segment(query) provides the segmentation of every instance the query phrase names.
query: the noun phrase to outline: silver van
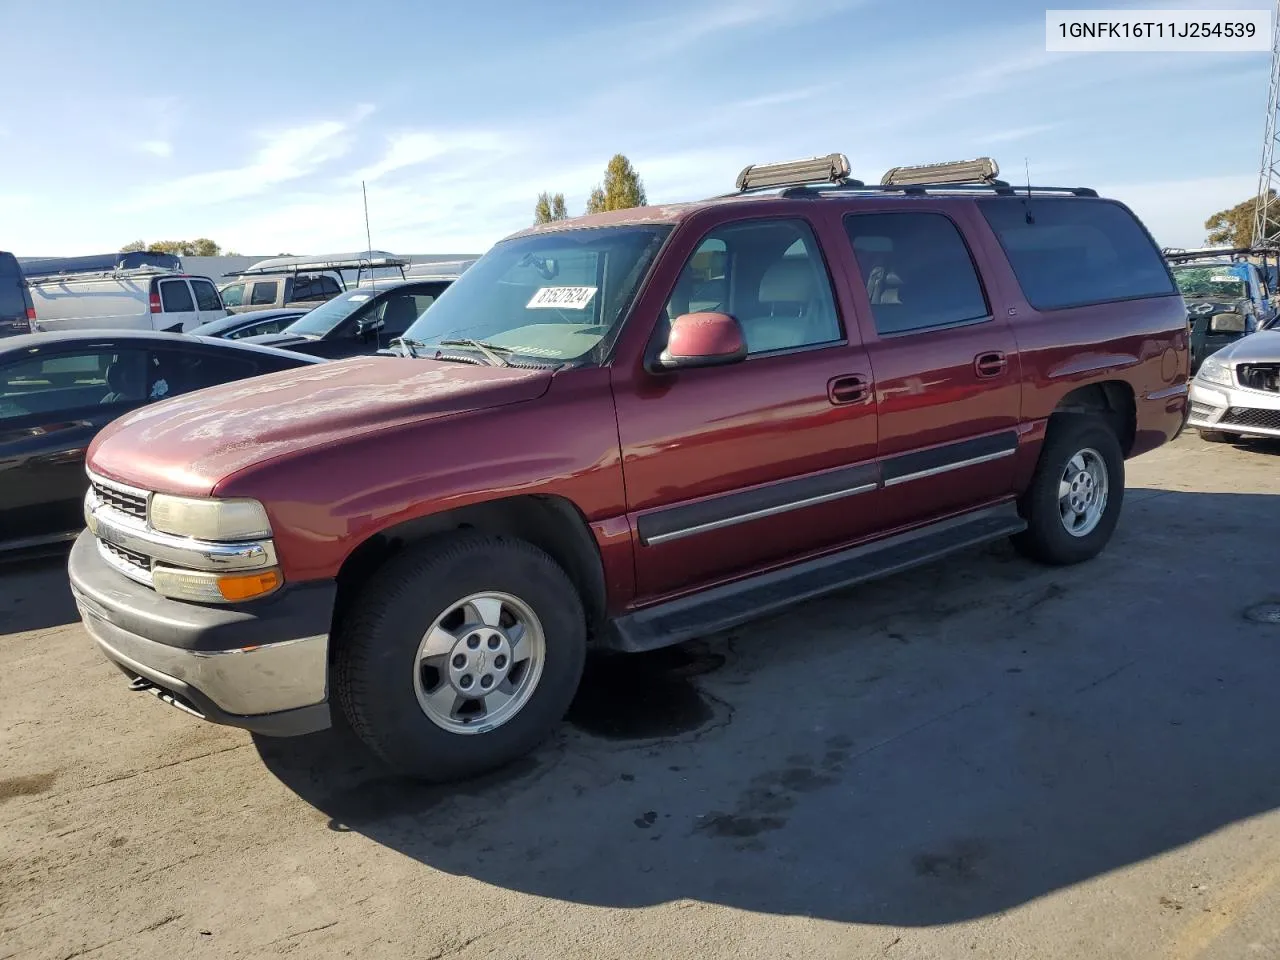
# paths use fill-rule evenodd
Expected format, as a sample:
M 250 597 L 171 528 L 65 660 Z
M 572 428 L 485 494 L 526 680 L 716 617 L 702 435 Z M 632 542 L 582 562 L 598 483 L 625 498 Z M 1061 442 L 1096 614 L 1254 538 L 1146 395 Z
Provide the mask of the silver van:
M 134 329 L 185 332 L 205 323 L 225 317 L 228 313 L 213 282 L 208 277 L 190 276 L 151 266 L 81 273 L 66 273 L 26 277 L 35 317 L 31 325 L 34 332 L 86 329 Z

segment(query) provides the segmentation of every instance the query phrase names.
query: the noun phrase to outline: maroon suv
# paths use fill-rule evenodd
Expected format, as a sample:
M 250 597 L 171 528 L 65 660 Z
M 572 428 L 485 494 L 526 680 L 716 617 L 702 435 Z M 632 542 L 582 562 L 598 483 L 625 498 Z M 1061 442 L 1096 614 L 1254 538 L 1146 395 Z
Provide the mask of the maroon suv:
M 736 193 L 701 202 L 626 210 L 537 226 L 498 243 L 425 312 L 396 346 L 400 356 L 351 359 L 206 390 L 128 415 L 101 433 L 88 453 L 87 523 L 68 564 L 86 630 L 134 685 L 203 718 L 280 736 L 327 727 L 334 700 L 363 740 L 396 770 L 432 780 L 472 775 L 528 752 L 554 728 L 571 703 L 590 648 L 644 651 L 729 627 L 792 603 L 1006 536 L 1035 561 L 1066 565 L 1095 556 L 1113 534 L 1124 494 L 1124 461 L 1173 439 L 1185 423 L 1189 348 L 1183 302 L 1152 238 L 1126 207 L 1083 188 L 1009 188 L 989 161 L 892 170 L 877 186 L 850 180 L 842 155 L 744 170 Z

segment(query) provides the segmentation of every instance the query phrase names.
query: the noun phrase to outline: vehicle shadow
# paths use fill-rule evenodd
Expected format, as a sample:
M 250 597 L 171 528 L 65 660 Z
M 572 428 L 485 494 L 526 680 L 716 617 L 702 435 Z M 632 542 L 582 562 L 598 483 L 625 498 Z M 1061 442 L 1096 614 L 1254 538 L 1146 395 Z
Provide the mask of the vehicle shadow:
M 986 916 L 1196 841 L 1213 831 L 1280 806 L 1273 733 L 1280 725 L 1280 625 L 1267 619 L 1280 597 L 1273 564 L 1251 562 L 1259 545 L 1280 539 L 1280 496 L 1208 494 L 1136 489 L 1108 552 L 1088 565 L 1056 570 L 1035 567 L 1001 544 L 837 596 L 715 638 L 651 656 L 595 661 L 567 724 L 533 757 L 481 780 L 447 786 L 420 786 L 386 775 L 344 727 L 296 740 L 256 740 L 270 773 L 327 816 L 333 830 L 354 831 L 440 871 L 531 894 L 592 905 L 629 908 L 688 898 L 761 912 L 920 927 Z
M 0 633 L 15 633 L 49 628 L 76 622 L 79 617 L 66 574 L 68 547 L 64 545 L 41 551 L 0 558 Z

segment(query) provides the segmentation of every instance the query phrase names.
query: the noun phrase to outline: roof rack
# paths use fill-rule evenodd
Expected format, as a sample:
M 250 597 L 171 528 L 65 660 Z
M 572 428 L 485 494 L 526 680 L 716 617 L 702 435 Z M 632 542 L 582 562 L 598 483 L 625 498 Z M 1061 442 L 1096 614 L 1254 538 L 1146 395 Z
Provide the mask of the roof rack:
M 1167 261 L 1178 262 L 1226 257 L 1232 260 L 1241 260 L 1250 256 L 1265 257 L 1277 255 L 1277 248 L 1267 246 L 1246 247 L 1163 248 L 1162 253 Z
M 743 169 L 736 180 L 737 192 L 718 196 L 710 199 L 725 199 L 751 193 L 777 191 L 784 198 L 820 196 L 836 192 L 847 192 L 924 194 L 938 192 L 992 192 L 1000 195 L 1063 194 L 1081 197 L 1098 197 L 1096 190 L 1087 187 L 1015 186 L 997 178 L 999 167 L 995 160 L 989 157 L 922 165 L 894 167 L 885 173 L 880 184 L 870 185 L 851 177 L 849 164 L 845 154 L 833 153 L 823 157 L 749 166 Z
M 131 251 L 114 253 L 68 257 L 19 258 L 19 264 L 24 276 L 29 279 L 51 276 L 110 273 L 118 270 L 150 267 L 180 272 L 183 268 L 181 260 L 177 255 L 147 251 Z
M 399 268 L 403 278 L 404 268 L 412 262 L 407 258 L 397 256 L 385 251 L 370 250 L 365 252 L 267 258 L 241 270 L 227 273 L 225 277 L 239 277 L 351 270 L 360 272 L 380 268 Z
M 25 280 L 28 286 L 56 283 L 108 279 L 125 279 L 162 276 L 186 276 L 180 271 L 152 265 L 110 270 L 84 271 L 25 276 Z

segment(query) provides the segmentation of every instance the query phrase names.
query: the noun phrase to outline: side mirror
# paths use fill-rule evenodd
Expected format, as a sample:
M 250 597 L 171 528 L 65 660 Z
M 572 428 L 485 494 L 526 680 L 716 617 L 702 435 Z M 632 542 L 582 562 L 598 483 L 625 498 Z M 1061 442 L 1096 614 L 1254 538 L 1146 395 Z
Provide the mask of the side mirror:
M 739 362 L 747 356 L 747 345 L 741 326 L 734 317 L 722 313 L 706 312 L 681 315 L 672 322 L 666 347 L 656 360 L 658 368 L 665 370 L 718 366 Z

